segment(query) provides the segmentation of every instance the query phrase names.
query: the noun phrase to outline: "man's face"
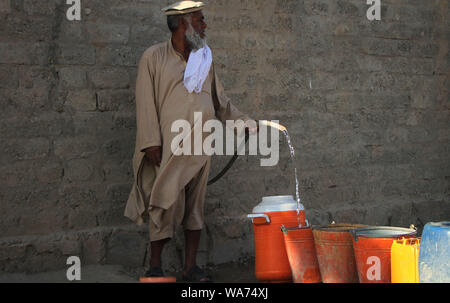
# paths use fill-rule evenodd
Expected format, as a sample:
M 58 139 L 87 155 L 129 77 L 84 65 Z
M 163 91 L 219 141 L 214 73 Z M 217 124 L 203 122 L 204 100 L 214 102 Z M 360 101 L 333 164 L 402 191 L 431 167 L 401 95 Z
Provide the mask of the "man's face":
M 184 18 L 186 26 L 185 37 L 189 45 L 190 49 L 195 51 L 205 46 L 206 44 L 206 36 L 205 34 L 206 24 L 204 21 L 204 17 L 201 11 L 197 11 L 189 15 Z
M 194 29 L 195 32 L 199 34 L 201 38 L 204 38 L 205 36 L 205 30 L 207 26 L 205 22 L 204 21 L 204 17 L 202 11 L 197 11 L 193 13 L 192 14 L 192 20 L 191 24 Z

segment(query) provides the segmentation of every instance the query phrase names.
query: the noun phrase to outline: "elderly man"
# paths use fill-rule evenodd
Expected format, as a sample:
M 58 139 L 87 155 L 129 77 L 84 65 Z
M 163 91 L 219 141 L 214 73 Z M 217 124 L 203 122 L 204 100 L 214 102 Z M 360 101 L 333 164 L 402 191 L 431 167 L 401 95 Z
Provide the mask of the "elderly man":
M 181 1 L 163 9 L 167 17 L 168 26 L 172 34 L 170 40 L 153 46 L 145 51 L 139 63 L 136 90 L 137 131 L 135 152 L 133 157 L 134 183 L 126 205 L 125 215 L 138 224 L 144 223 L 142 217 L 148 205 L 150 242 L 151 250 L 150 267 L 145 276 L 150 277 L 164 276 L 161 268 L 163 246 L 173 237 L 176 226 L 182 225 L 185 232 L 185 260 L 183 276 L 186 281 L 210 281 L 210 277 L 196 265 L 196 257 L 203 223 L 203 216 L 206 188 L 210 164 L 210 157 L 206 155 L 174 155 L 170 144 L 177 134 L 171 131 L 172 122 L 181 119 L 189 121 L 192 126 L 199 121 L 194 121 L 194 113 L 202 113 L 203 121 L 217 118 L 221 121 L 241 119 L 248 122 L 249 118 L 237 110 L 226 96 L 217 76 L 210 50 L 206 43 L 205 34 L 206 26 L 202 12 L 203 2 Z M 186 136 L 185 140 L 190 140 L 192 136 Z

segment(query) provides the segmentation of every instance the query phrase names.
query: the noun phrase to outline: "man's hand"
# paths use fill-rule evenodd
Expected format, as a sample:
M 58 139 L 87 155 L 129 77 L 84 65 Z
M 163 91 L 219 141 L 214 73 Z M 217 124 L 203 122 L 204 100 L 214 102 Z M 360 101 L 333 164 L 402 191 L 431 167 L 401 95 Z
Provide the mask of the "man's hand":
M 162 151 L 161 146 L 152 146 L 154 147 L 150 147 L 144 150 L 146 157 L 154 164 L 159 167 L 161 162 L 162 155 Z

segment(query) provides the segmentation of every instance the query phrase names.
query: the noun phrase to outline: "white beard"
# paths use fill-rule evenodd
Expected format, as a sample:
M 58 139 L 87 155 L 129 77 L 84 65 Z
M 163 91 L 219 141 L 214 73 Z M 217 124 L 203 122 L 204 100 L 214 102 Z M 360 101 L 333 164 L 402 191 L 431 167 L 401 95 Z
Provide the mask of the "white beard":
M 196 32 L 190 23 L 189 22 L 189 26 L 185 34 L 185 36 L 191 50 L 195 51 L 199 49 L 204 47 L 206 44 L 206 38 L 201 38 L 200 34 Z

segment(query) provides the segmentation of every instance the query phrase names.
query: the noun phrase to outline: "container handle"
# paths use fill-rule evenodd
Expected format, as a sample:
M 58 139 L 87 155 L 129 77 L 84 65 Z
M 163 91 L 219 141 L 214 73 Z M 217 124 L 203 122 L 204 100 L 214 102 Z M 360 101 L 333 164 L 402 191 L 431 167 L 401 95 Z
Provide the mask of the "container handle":
M 254 218 L 265 218 L 266 222 L 262 223 L 265 224 L 270 223 L 270 219 L 268 215 L 266 214 L 248 214 L 247 216 L 248 218 L 252 219 L 252 223 L 255 224 L 262 224 L 260 223 L 256 223 L 254 222 Z
M 358 242 L 358 237 L 356 233 L 355 229 L 350 229 L 349 232 L 353 237 L 355 242 Z

